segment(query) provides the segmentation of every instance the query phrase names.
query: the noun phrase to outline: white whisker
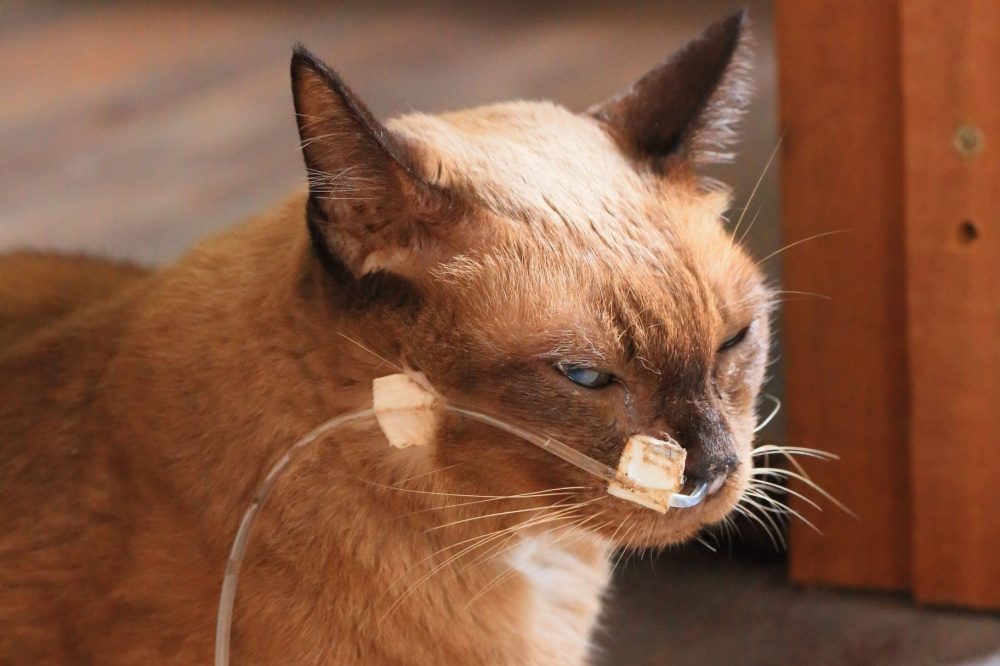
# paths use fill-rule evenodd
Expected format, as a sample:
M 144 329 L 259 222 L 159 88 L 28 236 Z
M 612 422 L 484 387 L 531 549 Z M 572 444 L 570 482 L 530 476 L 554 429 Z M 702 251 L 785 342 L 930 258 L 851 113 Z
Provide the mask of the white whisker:
M 398 365 L 386 359 L 359 342 L 337 330 L 337 334 L 383 362 L 396 369 L 400 372 L 404 372 L 404 369 Z
M 751 479 L 751 487 L 764 490 L 761 486 L 765 486 L 772 489 L 777 492 L 792 495 L 800 499 L 821 512 L 823 511 L 822 507 L 817 503 L 803 494 L 798 492 L 783 485 L 762 479 Z
M 770 259 L 792 248 L 807 242 L 827 236 L 838 234 L 846 233 L 850 230 L 834 230 L 830 231 L 819 233 L 797 241 L 793 242 L 766 256 L 762 259 L 756 262 L 756 265 L 759 266 Z
M 737 506 L 736 510 L 753 521 L 760 525 L 771 540 L 776 550 L 782 550 L 787 548 L 787 546 L 782 530 L 766 512 L 762 511 L 759 516 L 752 508 L 761 509 L 760 504 L 747 499 L 745 495 Z M 748 506 L 744 506 L 742 502 L 747 502 Z
M 839 456 L 829 452 L 817 449 L 804 447 L 799 447 L 781 446 L 773 444 L 764 444 L 753 449 L 752 456 L 755 457 L 771 454 L 777 454 L 800 455 L 807 457 L 812 457 L 823 460 L 839 460 Z
M 779 151 L 784 135 L 782 134 L 779 138 L 757 180 L 733 230 L 732 235 L 735 236 L 745 215 L 768 171 Z M 752 225 L 751 224 L 737 242 L 740 244 Z
M 783 476 L 797 479 L 815 490 L 843 511 L 854 518 L 858 518 L 858 516 L 841 502 L 806 475 L 800 474 L 792 471 L 779 468 L 769 467 L 762 467 L 751 470 L 751 476 L 765 476 L 769 475 L 781 477 Z
M 564 497 L 572 495 L 572 492 L 554 492 L 536 493 L 529 493 L 518 495 L 491 497 L 450 504 L 446 504 L 442 506 L 421 509 L 400 515 L 398 518 L 406 517 L 428 512 L 492 502 L 507 500 L 528 499 L 551 497 Z
M 784 515 L 791 515 L 797 518 L 814 530 L 818 534 L 823 535 L 822 531 L 800 513 L 792 508 L 767 494 L 759 490 L 750 489 L 746 492 L 751 496 L 760 499 L 769 503 L 773 509 L 766 507 L 761 507 L 763 510 Z

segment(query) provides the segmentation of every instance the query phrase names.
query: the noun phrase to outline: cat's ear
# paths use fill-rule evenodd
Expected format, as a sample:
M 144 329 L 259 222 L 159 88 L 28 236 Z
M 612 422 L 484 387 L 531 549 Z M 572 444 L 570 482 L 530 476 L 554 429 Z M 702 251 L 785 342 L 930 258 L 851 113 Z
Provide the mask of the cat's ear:
M 750 99 L 747 17 L 743 11 L 711 25 L 705 32 L 641 78 L 623 93 L 590 109 L 588 113 L 606 125 L 611 133 L 639 158 L 648 160 L 657 168 L 662 169 L 677 159 L 700 163 L 724 161 L 732 157 L 727 148 L 735 139 L 735 127 Z
M 308 219 L 311 236 L 324 263 L 345 278 L 386 270 L 406 275 L 417 271 L 431 261 L 438 227 L 448 215 L 450 201 L 443 193 L 425 183 L 415 172 L 406 146 L 373 115 L 337 73 L 304 48 L 297 46 L 291 61 L 292 88 L 299 132 L 309 183 Z

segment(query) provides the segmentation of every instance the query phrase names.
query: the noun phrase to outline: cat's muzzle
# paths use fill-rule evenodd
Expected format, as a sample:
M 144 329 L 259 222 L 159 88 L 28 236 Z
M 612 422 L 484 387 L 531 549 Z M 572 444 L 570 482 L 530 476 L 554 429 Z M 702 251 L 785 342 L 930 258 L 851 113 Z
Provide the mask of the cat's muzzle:
M 377 378 L 373 383 L 373 409 L 377 420 L 390 445 L 399 448 L 427 445 L 433 440 L 438 416 L 442 410 L 450 411 L 504 430 L 607 482 L 608 494 L 664 514 L 671 508 L 689 508 L 700 504 L 707 496 L 721 487 L 725 480 L 725 474 L 711 480 L 698 482 L 689 494 L 683 494 L 686 450 L 670 437 L 662 440 L 642 433 L 628 438 L 616 470 L 557 440 L 539 435 L 482 412 L 448 404 L 440 397 L 421 373 L 408 372 Z

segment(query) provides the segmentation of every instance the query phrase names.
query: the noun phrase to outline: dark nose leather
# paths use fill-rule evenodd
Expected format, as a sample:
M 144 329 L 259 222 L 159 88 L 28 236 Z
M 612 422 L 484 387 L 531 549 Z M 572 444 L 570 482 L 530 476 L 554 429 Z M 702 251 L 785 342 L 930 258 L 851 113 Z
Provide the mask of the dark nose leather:
M 735 440 L 723 417 L 716 407 L 706 401 L 693 404 L 684 416 L 675 423 L 675 435 L 679 444 L 687 450 L 685 469 L 685 476 L 693 482 L 708 481 L 736 470 L 739 464 Z

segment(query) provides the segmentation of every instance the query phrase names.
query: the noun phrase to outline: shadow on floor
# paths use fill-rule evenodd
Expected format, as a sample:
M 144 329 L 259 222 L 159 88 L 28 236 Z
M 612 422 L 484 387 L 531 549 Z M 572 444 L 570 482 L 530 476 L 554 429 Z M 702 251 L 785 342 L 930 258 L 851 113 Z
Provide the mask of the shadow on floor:
M 731 557 L 724 552 L 712 553 L 699 546 L 673 550 L 654 558 L 634 559 L 616 573 L 612 597 L 608 603 L 603 632 L 596 638 L 605 653 L 597 664 L 668 664 L 672 666 L 717 664 L 902 665 L 941 664 L 1000 664 L 1000 615 L 918 607 L 904 596 L 801 588 L 786 582 L 784 561 Z

